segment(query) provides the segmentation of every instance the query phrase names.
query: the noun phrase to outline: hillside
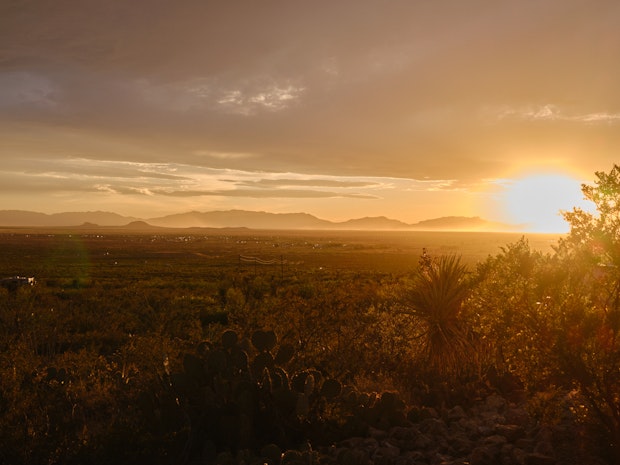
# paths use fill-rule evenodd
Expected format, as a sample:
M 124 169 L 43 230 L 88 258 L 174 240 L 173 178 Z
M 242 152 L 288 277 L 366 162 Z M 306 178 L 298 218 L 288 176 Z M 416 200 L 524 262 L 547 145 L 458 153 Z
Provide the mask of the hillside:
M 334 224 L 306 213 L 290 213 L 280 214 L 264 212 L 237 210 L 227 210 L 229 211 L 192 212 L 170 215 L 146 220 L 149 224 L 168 227 L 199 227 L 232 228 L 245 227 L 255 229 L 326 229 Z
M 151 227 L 180 228 L 200 227 L 205 228 L 233 228 L 301 230 L 393 230 L 448 231 L 520 231 L 518 226 L 490 222 L 478 217 L 446 217 L 426 220 L 411 224 L 383 216 L 358 218 L 340 222 L 324 220 L 307 213 L 274 213 L 259 211 L 232 210 L 203 212 L 195 211 L 145 219 L 123 216 L 115 213 L 99 211 L 79 212 L 67 212 L 51 214 L 17 210 L 0 210 L 0 227 L 76 227 L 84 224 L 102 227 L 120 227 L 127 226 L 134 230 Z
M 20 226 L 29 227 L 52 227 L 75 226 L 82 225 L 86 223 L 102 226 L 116 226 L 123 225 L 138 220 L 137 218 L 127 217 L 115 213 L 98 211 L 80 212 L 66 212 L 51 214 L 27 211 L 15 210 L 5 210 L 0 212 L 0 226 L 11 227 L 16 227 Z

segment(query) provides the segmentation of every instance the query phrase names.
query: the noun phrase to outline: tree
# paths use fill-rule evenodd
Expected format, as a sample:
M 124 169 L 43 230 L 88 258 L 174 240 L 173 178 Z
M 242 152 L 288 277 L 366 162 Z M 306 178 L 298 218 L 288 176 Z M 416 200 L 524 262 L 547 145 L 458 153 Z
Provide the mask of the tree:
M 582 185 L 582 191 L 585 199 L 592 202 L 596 209 L 596 213 L 588 212 L 580 208 L 575 208 L 569 212 L 564 212 L 564 217 L 570 225 L 570 232 L 567 238 L 560 241 L 559 251 L 566 253 L 577 253 L 594 261 L 598 264 L 620 266 L 620 166 L 615 164 L 609 173 L 596 172 L 594 185 Z
M 556 251 L 564 267 L 570 270 L 571 292 L 567 294 L 562 306 L 564 322 L 563 331 L 558 333 L 557 347 L 563 369 L 578 387 L 595 416 L 608 432 L 609 443 L 614 452 L 616 463 L 620 463 L 620 166 L 614 165 L 609 173 L 597 172 L 594 185 L 583 185 L 582 189 L 585 199 L 591 201 L 596 208 L 596 214 L 577 208 L 563 214 L 571 228 L 567 237 L 560 241 Z
M 485 355 L 485 367 L 502 376 L 517 376 L 526 388 L 535 390 L 548 383 L 551 375 L 549 349 L 549 328 L 553 305 L 556 301 L 554 288 L 562 279 L 556 272 L 562 271 L 554 267 L 549 257 L 537 251 L 533 251 L 524 237 L 518 241 L 501 248 L 501 254 L 489 257 L 477 267 L 475 285 L 468 303 L 475 315 L 477 329 L 486 346 Z

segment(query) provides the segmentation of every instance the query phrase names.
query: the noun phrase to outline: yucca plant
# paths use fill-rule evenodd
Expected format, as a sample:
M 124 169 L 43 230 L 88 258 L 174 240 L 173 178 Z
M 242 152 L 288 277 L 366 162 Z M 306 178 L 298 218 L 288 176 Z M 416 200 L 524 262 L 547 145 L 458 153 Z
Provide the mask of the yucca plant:
M 408 288 L 403 299 L 405 311 L 417 319 L 421 329 L 419 337 L 422 342 L 422 355 L 428 367 L 442 374 L 453 373 L 461 370 L 472 353 L 471 332 L 463 314 L 463 303 L 467 297 L 470 289 L 467 277 L 467 269 L 460 261 L 460 257 L 450 255 L 437 258 L 439 259 L 421 261 L 412 287 Z

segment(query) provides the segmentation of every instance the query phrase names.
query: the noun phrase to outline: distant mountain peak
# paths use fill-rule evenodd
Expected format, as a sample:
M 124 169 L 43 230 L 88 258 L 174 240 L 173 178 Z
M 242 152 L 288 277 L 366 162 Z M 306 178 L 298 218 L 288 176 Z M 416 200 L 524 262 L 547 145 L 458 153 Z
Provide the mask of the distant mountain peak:
M 255 229 L 328 229 L 332 223 L 315 217 L 306 213 L 272 213 L 261 211 L 250 211 L 234 209 L 235 210 L 223 210 L 204 212 L 193 212 L 170 215 L 145 220 L 151 225 L 168 227 L 190 227 L 234 228 L 245 227 Z
M 200 227 L 205 228 L 226 228 L 316 230 L 439 230 L 461 230 L 482 231 L 487 230 L 500 231 L 519 230 L 519 227 L 489 222 L 479 217 L 470 217 L 450 216 L 426 220 L 411 224 L 383 216 L 365 217 L 338 222 L 324 220 L 306 212 L 288 213 L 273 213 L 262 211 L 253 211 L 234 209 L 203 212 L 193 211 L 146 219 L 123 216 L 115 213 L 102 211 L 70 212 L 47 214 L 36 212 L 16 210 L 8 210 L 0 211 L 0 226 L 11 227 L 79 227 L 83 228 L 110 227 L 123 227 L 133 229 L 143 229 L 159 227 L 178 228 Z
M 448 216 L 439 218 L 424 220 L 413 225 L 415 229 L 434 230 L 476 231 L 483 231 L 487 230 L 491 231 L 502 231 L 515 230 L 515 226 L 498 223 L 490 222 L 477 216 L 473 217 L 453 216 Z
M 115 226 L 137 220 L 137 218 L 123 216 L 115 213 L 100 211 L 74 212 L 67 212 L 48 214 L 37 212 L 18 210 L 5 210 L 0 212 L 0 226 L 48 227 L 74 227 L 88 223 L 98 226 Z
M 412 226 L 398 220 L 390 219 L 384 216 L 379 216 L 375 217 L 366 217 L 355 219 L 353 219 L 337 224 L 356 229 L 369 229 L 380 230 L 403 229 L 408 229 Z
M 153 228 L 155 227 L 151 225 L 145 221 L 141 220 L 137 220 L 131 222 L 126 225 L 125 224 L 125 228 L 132 229 L 146 229 Z

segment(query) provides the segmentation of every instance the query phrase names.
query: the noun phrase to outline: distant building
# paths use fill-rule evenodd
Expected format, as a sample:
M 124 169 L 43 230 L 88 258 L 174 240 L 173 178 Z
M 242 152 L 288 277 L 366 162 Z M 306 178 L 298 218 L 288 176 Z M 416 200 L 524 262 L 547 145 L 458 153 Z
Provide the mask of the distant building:
M 0 285 L 10 291 L 15 291 L 19 288 L 23 286 L 33 286 L 35 283 L 35 277 L 28 277 L 14 276 L 12 277 L 4 278 L 0 279 Z

